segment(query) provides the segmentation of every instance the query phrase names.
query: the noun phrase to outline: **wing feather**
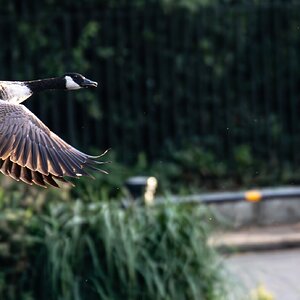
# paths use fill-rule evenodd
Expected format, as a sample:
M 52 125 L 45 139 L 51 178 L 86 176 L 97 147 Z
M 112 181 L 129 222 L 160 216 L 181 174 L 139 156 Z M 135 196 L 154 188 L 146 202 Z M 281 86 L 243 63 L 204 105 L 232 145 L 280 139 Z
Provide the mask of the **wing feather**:
M 98 165 L 104 163 L 97 160 L 100 156 L 90 156 L 72 147 L 55 134 L 32 113 L 24 105 L 7 102 L 0 100 L 0 171 L 16 180 L 20 180 L 29 184 L 36 184 L 45 187 L 48 185 L 58 187 L 56 180 L 64 182 L 68 182 L 63 176 L 79 178 L 81 176 L 92 176 L 84 169 L 106 172 L 98 168 Z
M 39 144 L 39 158 L 38 171 L 45 175 L 47 175 L 49 174 L 48 163 L 46 153 L 46 149 L 43 145 Z
M 57 188 L 59 188 L 59 186 L 56 181 L 55 181 L 51 175 L 47 175 L 46 177 L 46 175 L 42 175 L 43 177 L 44 182 L 45 182 L 49 185 L 53 186 Z
M 13 164 L 11 169 L 10 176 L 11 177 L 17 181 L 19 181 L 20 180 L 21 166 L 14 163 L 11 164 Z
M 27 184 L 31 185 L 33 184 L 32 180 L 31 171 L 25 167 L 21 167 L 20 178 L 20 180 Z
M 38 185 L 45 188 L 47 187 L 46 183 L 44 181 L 42 174 L 38 173 L 40 172 L 31 171 L 32 181 L 34 183 L 37 185 Z

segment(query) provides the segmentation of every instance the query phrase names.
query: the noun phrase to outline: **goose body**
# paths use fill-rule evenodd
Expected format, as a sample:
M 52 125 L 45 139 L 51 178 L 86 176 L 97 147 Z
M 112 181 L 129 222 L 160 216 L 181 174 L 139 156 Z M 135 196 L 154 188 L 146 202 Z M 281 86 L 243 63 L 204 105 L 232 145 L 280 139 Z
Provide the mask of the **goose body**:
M 89 176 L 88 170 L 95 170 L 105 172 L 97 167 L 104 162 L 98 160 L 104 153 L 99 156 L 91 156 L 79 151 L 64 141 L 54 133 L 28 109 L 21 103 L 35 93 L 47 90 L 63 89 L 68 90 L 74 90 L 82 88 L 97 87 L 97 83 L 87 79 L 81 75 L 76 73 L 70 73 L 61 77 L 28 81 L 0 81 L 0 172 L 18 181 L 22 181 L 30 185 L 34 184 L 46 187 L 49 185 L 59 187 L 56 181 L 68 182 L 66 177 L 70 177 L 77 178 L 81 176 Z
M 25 84 L 21 82 L 5 81 L 0 81 L 0 99 L 4 101 L 8 101 L 14 103 L 20 103 L 30 97 L 33 93 L 30 88 L 28 88 Z

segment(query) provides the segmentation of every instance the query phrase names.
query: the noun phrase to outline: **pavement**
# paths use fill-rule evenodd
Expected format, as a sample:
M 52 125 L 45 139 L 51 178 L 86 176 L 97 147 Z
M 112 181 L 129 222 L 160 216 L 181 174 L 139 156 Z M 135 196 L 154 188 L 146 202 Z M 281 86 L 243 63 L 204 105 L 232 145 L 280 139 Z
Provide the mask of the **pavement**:
M 226 267 L 227 266 L 236 287 L 243 289 L 243 295 L 248 294 L 262 285 L 267 292 L 273 295 L 273 297 L 263 299 L 286 300 L 300 300 L 300 223 L 295 224 L 275 225 L 264 227 L 253 226 L 232 231 L 219 232 L 210 239 L 210 244 L 219 249 L 223 255 Z
M 300 249 L 286 249 L 284 250 L 278 250 L 254 252 L 250 252 L 231 255 L 224 259 L 227 266 L 232 277 L 236 283 L 235 286 L 243 287 L 247 291 L 246 294 L 247 294 L 256 289 L 261 284 L 267 292 L 274 296 L 271 298 L 263 298 L 263 299 L 286 300 L 300 300 L 300 267 Z
M 269 250 L 282 249 L 300 247 L 300 222 L 295 224 L 276 225 L 259 227 L 257 226 L 248 227 L 231 231 L 221 231 L 216 233 L 209 241 L 211 245 L 225 252 L 237 252 L 252 251 Z

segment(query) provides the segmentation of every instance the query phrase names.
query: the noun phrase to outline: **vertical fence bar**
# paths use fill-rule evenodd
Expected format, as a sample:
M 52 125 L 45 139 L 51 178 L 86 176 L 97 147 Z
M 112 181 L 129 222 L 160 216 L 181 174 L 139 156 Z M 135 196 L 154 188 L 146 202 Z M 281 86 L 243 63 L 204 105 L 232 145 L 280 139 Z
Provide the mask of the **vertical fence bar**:
M 43 110 L 44 116 L 52 130 L 59 134 L 62 134 L 62 137 L 68 137 L 68 142 L 70 141 L 73 143 L 71 136 L 72 133 L 68 130 L 66 124 L 67 120 L 63 117 L 66 113 L 67 108 L 67 104 L 65 100 L 62 96 L 62 94 L 58 95 L 58 99 L 52 100 L 53 95 L 46 93 L 42 96 L 45 97 L 45 103 L 43 106 Z M 62 35 L 58 37 L 58 44 L 62 46 L 63 45 L 68 44 L 68 39 L 65 39 L 66 30 L 65 26 L 69 26 L 70 19 L 67 15 L 65 20 L 62 15 L 55 15 L 51 17 L 52 22 L 56 21 L 60 23 L 62 27 Z M 49 34 L 52 38 L 57 36 L 58 28 L 52 25 L 49 29 Z M 56 76 L 56 74 L 51 74 L 56 70 L 52 66 L 48 72 L 51 70 L 50 76 Z M 74 118 L 73 114 L 69 114 L 68 119 Z M 44 21 L 42 15 L 40 15 L 42 23 Z M 63 67 L 58 71 L 63 71 L 65 67 Z M 60 130 L 65 127 L 67 130 Z M 55 48 L 60 50 L 59 46 Z M 66 61 L 66 65 L 70 62 Z M 61 105 L 60 109 L 57 107 Z M 59 102 L 63 99 L 63 102 Z M 68 95 L 65 96 L 68 97 Z
M 269 46 L 271 38 L 269 28 L 268 26 L 270 23 L 269 11 L 266 6 L 262 4 L 260 8 L 261 9 L 260 22 L 260 35 L 262 48 L 261 49 L 262 60 L 263 88 L 264 115 L 265 122 L 264 126 L 265 142 L 261 141 L 266 149 L 267 151 L 266 153 L 269 158 L 274 157 L 274 150 L 272 146 L 272 141 L 271 136 L 269 130 L 272 126 L 271 121 L 270 114 L 271 116 L 270 103 L 271 96 L 270 89 L 270 69 L 271 65 L 270 60 L 270 56 L 273 54 L 269 51 L 271 50 Z
M 116 127 L 118 120 L 118 110 L 116 106 L 117 99 L 116 92 L 116 82 L 115 65 L 114 61 L 117 53 L 116 52 L 117 50 L 115 46 L 115 36 L 114 34 L 116 30 L 113 22 L 115 17 L 110 10 L 106 10 L 104 17 L 103 32 L 103 37 L 107 50 L 111 52 L 110 56 L 106 58 L 105 63 L 105 72 L 102 73 L 104 78 L 106 94 L 106 99 L 102 99 L 107 103 L 107 110 L 104 114 L 103 123 L 101 123 L 105 126 L 102 130 L 105 130 L 105 127 L 107 128 L 107 141 L 108 145 L 114 149 L 115 146 L 117 146 L 118 137 Z
M 263 67 L 263 55 L 262 50 L 263 46 L 262 25 L 261 26 L 263 16 L 262 15 L 262 9 L 260 5 L 257 5 L 256 16 L 257 35 L 256 40 L 257 38 L 256 50 L 257 48 L 255 59 L 255 68 L 253 74 L 254 77 L 253 80 L 255 83 L 255 88 L 254 97 L 257 104 L 257 113 L 258 117 L 257 120 L 258 124 L 257 129 L 258 133 L 257 138 L 257 143 L 256 152 L 258 156 L 262 155 L 267 157 L 268 148 L 268 144 L 266 138 L 264 130 L 264 111 L 262 107 L 265 100 L 264 92 Z
M 120 55 L 117 61 L 118 65 L 118 69 L 117 67 L 119 73 L 117 78 L 119 91 L 118 96 L 120 110 L 119 111 L 121 119 L 118 125 L 120 128 L 120 147 L 122 155 L 122 159 L 129 158 L 128 149 L 132 149 L 132 129 L 131 127 L 132 121 L 130 118 L 130 105 L 128 91 L 128 84 L 127 86 L 128 79 L 128 75 L 125 69 L 127 65 L 128 51 L 126 40 L 127 36 L 124 32 L 124 28 L 127 28 L 128 22 L 127 24 L 128 19 L 126 15 L 124 10 L 119 9 L 115 12 L 117 13 L 116 19 L 117 33 L 117 38 L 116 42 L 117 46 L 117 53 Z
M 260 134 L 260 113 L 259 109 L 260 97 L 258 92 L 259 90 L 259 84 L 258 80 L 260 77 L 258 65 L 259 65 L 258 56 L 259 58 L 259 48 L 258 43 L 254 43 L 252 42 L 257 35 L 258 29 L 258 19 L 259 9 L 257 6 L 253 6 L 251 11 L 251 15 L 249 21 L 249 33 L 250 39 L 249 44 L 251 44 L 251 50 L 249 50 L 250 70 L 249 69 L 250 74 L 249 76 L 251 81 L 250 86 L 250 101 L 252 109 L 251 108 L 253 119 L 251 120 L 253 123 L 252 137 L 253 143 L 253 149 L 258 149 L 260 142 L 259 138 Z
M 93 119 L 88 115 L 88 111 L 85 105 L 84 104 L 83 106 L 81 102 L 80 103 L 76 104 L 82 108 L 85 111 L 79 110 L 78 113 L 81 117 L 81 126 L 82 127 L 76 126 L 76 128 L 78 132 L 77 138 L 79 135 L 81 138 L 80 144 L 82 144 L 85 150 L 86 149 L 88 148 L 89 142 L 91 139 L 91 135 L 96 136 L 96 133 L 90 130 Z M 82 32 L 85 28 L 85 27 L 89 25 L 89 19 L 88 21 L 85 17 L 85 21 L 83 18 L 83 14 L 76 14 L 76 23 L 77 31 L 83 34 Z M 82 98 L 86 97 L 84 96 L 86 95 L 82 94 Z M 78 45 L 79 48 L 82 45 Z M 73 127 L 76 124 L 72 124 Z M 82 56 L 85 57 L 85 55 Z
M 156 23 L 156 32 L 160 33 L 157 41 L 157 52 L 160 51 L 157 55 L 157 78 L 158 84 L 159 102 L 160 108 L 159 123 L 159 131 L 160 137 L 159 142 L 162 147 L 170 138 L 172 134 L 170 127 L 170 119 L 169 115 L 170 107 L 169 103 L 170 99 L 169 96 L 172 89 L 173 84 L 168 80 L 170 63 L 169 62 L 171 53 L 167 41 L 167 23 L 169 19 L 169 15 L 164 15 L 160 12 L 157 12 Z
M 74 122 L 76 117 L 75 113 L 74 100 L 73 95 L 70 93 L 66 93 L 66 98 L 67 114 L 66 119 L 67 126 L 68 136 L 73 145 L 78 146 L 77 137 L 77 131 Z M 64 29 L 65 42 L 66 52 L 64 53 L 71 53 L 72 49 L 71 32 L 72 25 L 71 24 L 71 19 L 70 15 L 66 14 L 65 13 L 63 17 Z M 55 119 L 57 112 L 57 106 L 52 105 L 53 110 L 52 114 Z M 56 124 L 56 120 L 54 119 L 54 120 Z
M 203 57 L 201 49 L 202 34 L 203 30 L 202 23 L 203 13 L 203 9 L 199 9 L 195 15 L 194 19 L 195 33 L 194 44 L 195 42 L 195 48 L 193 68 L 194 71 L 192 80 L 193 84 L 192 86 L 194 93 L 194 98 L 195 103 L 194 112 L 194 125 L 195 135 L 200 142 L 202 138 L 201 136 L 203 125 L 202 111 L 203 99 L 203 93 L 202 95 L 203 87 Z
M 218 157 L 224 157 L 225 147 L 225 143 L 223 142 L 227 139 L 223 136 L 228 134 L 228 130 L 226 128 L 225 120 L 224 116 L 226 115 L 224 108 L 225 108 L 225 103 L 224 94 L 222 94 L 223 75 L 226 70 L 226 67 L 224 58 L 226 54 L 226 41 L 228 38 L 227 34 L 223 36 L 221 33 L 223 28 L 223 21 L 225 17 L 227 19 L 228 11 L 221 6 L 216 6 L 213 12 L 213 17 L 215 25 L 215 38 L 214 55 L 215 63 L 212 76 L 213 98 L 214 103 L 213 105 L 214 125 L 215 137 L 214 142 L 215 152 Z
M 232 129 L 230 123 L 230 113 L 233 107 L 230 107 L 231 95 L 231 79 L 230 81 L 231 73 L 230 75 L 232 62 L 231 61 L 234 57 L 233 53 L 231 53 L 232 49 L 231 45 L 232 41 L 232 36 L 229 34 L 227 34 L 223 42 L 222 47 L 222 56 L 221 61 L 223 69 L 221 74 L 222 78 L 220 81 L 219 97 L 222 99 L 223 104 L 221 109 L 222 111 L 221 120 L 219 125 L 221 132 L 222 136 L 222 152 L 221 159 L 226 160 L 230 163 L 231 159 L 230 158 L 229 148 L 231 144 Z M 220 8 L 220 25 L 223 28 L 232 28 L 232 17 L 230 11 L 225 8 Z
M 180 93 L 181 85 L 180 80 L 178 77 L 178 70 L 180 62 L 180 56 L 177 55 L 180 51 L 181 39 L 177 38 L 182 35 L 182 28 L 183 24 L 180 23 L 180 19 L 181 15 L 177 10 L 176 12 L 170 20 L 170 46 L 172 54 L 172 60 L 171 73 L 170 80 L 174 83 L 174 87 L 172 91 L 170 103 L 171 101 L 172 105 L 172 112 L 171 110 L 172 119 L 173 133 L 174 141 L 179 140 L 183 137 L 184 134 L 181 126 L 182 106 L 180 97 Z
M 274 38 L 274 42 L 273 46 L 275 58 L 275 80 L 274 84 L 275 92 L 275 99 L 274 103 L 277 107 L 278 120 L 280 129 L 281 132 L 286 125 L 286 116 L 284 113 L 283 99 L 285 98 L 284 93 L 284 87 L 283 87 L 285 80 L 285 76 L 281 76 L 284 74 L 284 70 L 282 62 L 282 51 L 284 48 L 284 43 L 282 43 L 281 31 L 282 25 L 282 15 L 280 18 L 279 14 L 281 10 L 281 6 L 274 6 L 273 16 Z M 279 137 L 280 141 L 278 142 L 276 146 L 278 150 L 279 162 L 281 166 L 282 161 L 283 162 L 285 154 L 284 143 L 282 140 L 286 138 L 281 133 Z
M 195 66 L 191 63 L 193 60 L 192 39 L 192 15 L 187 13 L 183 14 L 183 24 L 182 31 L 183 29 L 182 53 L 184 66 L 183 69 L 184 74 L 183 79 L 183 94 L 182 92 L 184 113 L 182 116 L 185 121 L 183 125 L 184 125 L 184 136 L 192 137 L 193 117 L 193 101 L 194 97 L 192 87 L 192 82 L 193 70 Z
M 241 12 L 236 10 L 235 9 L 236 42 L 235 48 L 236 54 L 236 75 L 233 79 L 236 83 L 235 88 L 235 92 L 236 92 L 234 101 L 235 111 L 235 132 L 236 136 L 235 137 L 238 145 L 242 144 L 242 136 L 241 132 L 244 125 L 243 123 L 244 121 L 242 117 L 243 113 L 241 110 L 241 104 L 244 100 L 242 92 L 243 92 L 242 86 L 243 82 L 242 75 L 243 77 L 242 70 L 244 61 L 243 60 L 243 52 L 242 45 L 243 47 L 242 40 L 243 38 L 241 18 Z
M 92 108 L 97 110 L 97 114 L 92 119 L 90 122 L 89 131 L 90 131 L 88 145 L 97 147 L 97 153 L 102 150 L 109 148 L 107 145 L 107 140 L 105 140 L 105 131 L 102 126 L 104 117 L 102 111 L 102 106 L 104 106 L 105 97 L 103 97 L 104 89 L 103 90 L 104 83 L 104 79 L 102 73 L 104 69 L 105 63 L 100 55 L 101 51 L 101 47 L 106 47 L 105 43 L 106 41 L 103 36 L 104 34 L 103 30 L 104 26 L 104 13 L 99 13 L 98 11 L 94 11 L 92 7 L 89 8 L 90 19 L 96 24 L 97 28 L 97 32 L 90 46 L 94 51 L 90 55 L 90 63 L 89 70 L 93 77 L 95 81 L 97 81 L 99 86 L 93 93 L 94 98 L 93 99 L 94 102 Z
M 206 39 L 206 34 L 205 27 L 208 21 L 206 17 L 207 11 L 206 9 L 202 9 L 199 14 L 196 20 L 197 34 L 198 51 L 197 60 L 197 78 L 199 79 L 199 83 L 196 82 L 196 91 L 197 99 L 199 102 L 198 111 L 200 118 L 198 118 L 196 125 L 199 129 L 198 132 L 201 136 L 201 140 L 205 141 L 205 133 L 209 132 L 207 124 L 207 114 L 205 113 L 206 109 L 206 103 L 208 95 L 207 94 L 207 69 L 205 65 L 205 59 L 204 54 L 203 45 Z
M 289 137 L 289 146 L 290 152 L 288 156 L 291 162 L 294 166 L 298 165 L 300 159 L 299 150 L 299 138 L 296 137 L 299 136 L 299 104 L 299 95 L 296 91 L 297 82 L 299 85 L 299 75 L 295 71 L 295 69 L 299 70 L 299 61 L 296 51 L 299 52 L 299 49 L 295 49 L 295 44 L 293 39 L 295 38 L 296 34 L 294 33 L 297 29 L 294 25 L 298 24 L 298 37 L 300 34 L 300 30 L 299 5 L 288 4 L 283 8 L 285 12 L 284 16 L 287 18 L 289 31 L 287 44 L 288 62 L 288 83 L 289 95 L 288 99 L 289 103 L 290 119 L 289 117 L 291 131 Z M 298 145 L 296 142 L 298 139 Z M 295 19 L 297 22 L 295 23 Z
M 130 85 L 129 87 L 131 92 L 129 97 L 131 98 L 130 104 L 132 113 L 131 119 L 134 123 L 132 129 L 132 146 L 136 154 L 142 150 L 142 140 L 141 129 L 143 129 L 142 122 L 144 116 L 141 107 L 141 97 L 139 80 L 141 72 L 140 60 L 140 56 L 141 44 L 142 35 L 140 31 L 140 13 L 135 9 L 131 8 L 129 12 L 129 28 L 130 40 L 129 47 L 130 57 L 129 70 L 130 74 L 129 75 Z
M 150 157 L 153 158 L 157 150 L 156 135 L 156 130 L 157 126 L 156 123 L 156 119 L 154 107 L 154 99 L 153 90 L 155 86 L 154 69 L 154 58 L 153 49 L 154 51 L 153 30 L 152 22 L 154 15 L 153 9 L 149 9 L 145 15 L 143 27 L 145 33 L 147 37 L 147 41 L 144 46 L 145 66 L 146 71 L 145 76 L 146 115 L 147 117 L 147 129 L 145 133 L 147 134 L 146 141 L 145 145 L 148 149 Z
M 218 66 L 220 57 L 219 57 L 221 49 L 218 43 L 220 42 L 218 33 L 220 24 L 219 25 L 220 20 L 219 9 L 215 5 L 211 11 L 211 19 L 214 25 L 212 34 L 213 34 L 212 41 L 213 39 L 212 48 L 212 61 L 210 78 L 211 84 L 211 115 L 211 122 L 213 138 L 212 141 L 213 152 L 215 152 L 219 158 L 220 154 L 221 156 L 222 139 L 219 139 L 219 144 L 217 141 L 220 134 L 218 127 L 220 120 L 219 118 L 221 107 L 220 108 L 221 101 L 219 93 L 219 83 L 220 79 L 218 78 L 217 71 Z

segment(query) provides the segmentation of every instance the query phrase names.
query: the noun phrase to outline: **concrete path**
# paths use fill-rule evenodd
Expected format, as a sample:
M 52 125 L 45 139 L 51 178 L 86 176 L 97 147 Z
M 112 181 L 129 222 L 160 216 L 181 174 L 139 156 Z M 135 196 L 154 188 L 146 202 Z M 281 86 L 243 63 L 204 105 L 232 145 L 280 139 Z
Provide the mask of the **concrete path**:
M 237 281 L 237 282 L 241 281 L 245 286 L 247 290 L 254 290 L 259 284 L 263 284 L 265 288 L 273 294 L 276 300 L 300 300 L 300 249 L 291 249 L 289 250 L 263 251 L 239 254 L 235 254 L 227 257 L 225 261 L 229 269 Z
M 253 227 L 243 228 L 238 230 L 232 231 L 225 231 L 217 233 L 210 238 L 209 243 L 215 247 L 221 249 L 233 251 L 240 251 L 273 250 L 282 249 L 290 247 L 300 247 L 300 222 L 295 224 L 283 225 L 278 225 L 259 227 Z

